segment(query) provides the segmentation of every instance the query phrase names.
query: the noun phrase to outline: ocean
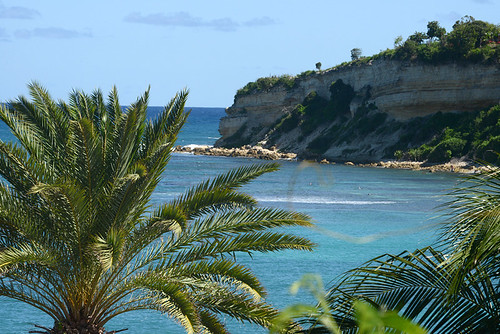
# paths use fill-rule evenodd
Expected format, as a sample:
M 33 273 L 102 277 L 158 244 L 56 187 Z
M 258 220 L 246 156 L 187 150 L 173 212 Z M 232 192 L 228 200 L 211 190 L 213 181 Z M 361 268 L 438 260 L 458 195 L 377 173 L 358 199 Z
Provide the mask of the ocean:
M 341 165 L 323 165 L 284 160 L 279 171 L 264 175 L 242 189 L 254 196 L 262 206 L 284 208 L 307 213 L 315 220 L 316 228 L 293 228 L 286 231 L 310 238 L 319 246 L 312 252 L 288 251 L 275 253 L 244 255 L 236 256 L 253 270 L 267 289 L 269 302 L 279 308 L 298 302 L 313 302 L 306 293 L 291 297 L 288 290 L 290 285 L 306 273 L 320 274 L 326 286 L 341 274 L 376 256 L 387 253 L 397 254 L 405 250 L 412 250 L 432 244 L 436 239 L 441 218 L 436 208 L 443 202 L 443 195 L 461 180 L 456 174 L 358 167 Z M 174 198 L 191 186 L 220 173 L 239 166 L 266 162 L 248 158 L 199 156 L 175 152 L 152 199 L 154 205 Z M 218 121 L 224 114 L 224 108 L 192 108 L 192 112 L 176 144 L 212 145 L 218 137 Z M 6 334 L 29 333 L 35 323 L 45 326 L 52 326 L 51 319 L 39 311 L 16 301 L 0 296 L 0 332 Z M 141 334 L 184 333 L 183 329 L 166 316 L 155 312 L 139 311 L 125 314 L 112 320 L 107 326 L 108 330 L 130 329 L 126 333 Z M 266 333 L 261 328 L 228 320 L 228 327 L 232 333 Z M 11 136 L 2 124 L 0 128 L 0 139 L 9 140 Z M 149 110 L 152 116 L 161 109 L 152 106 Z

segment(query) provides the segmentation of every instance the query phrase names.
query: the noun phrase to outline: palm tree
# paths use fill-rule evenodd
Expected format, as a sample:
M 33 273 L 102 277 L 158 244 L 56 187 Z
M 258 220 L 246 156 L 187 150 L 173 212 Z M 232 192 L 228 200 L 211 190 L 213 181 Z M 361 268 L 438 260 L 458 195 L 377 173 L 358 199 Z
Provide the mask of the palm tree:
M 500 333 L 500 167 L 491 167 L 486 172 L 466 178 L 465 184 L 450 193 L 451 199 L 445 206 L 449 209 L 448 218 L 443 225 L 441 236 L 435 248 L 429 247 L 396 255 L 384 255 L 371 260 L 360 267 L 347 272 L 340 281 L 333 286 L 327 295 L 328 304 L 333 317 L 344 333 L 357 333 L 359 329 L 353 305 L 358 300 L 368 303 L 378 310 L 397 310 L 399 314 L 418 323 L 432 333 Z M 311 317 L 302 322 L 310 327 L 304 332 L 313 333 L 329 333 L 328 329 Z
M 263 174 L 277 169 L 277 164 L 257 165 L 236 169 L 202 183 L 170 202 L 151 209 L 149 200 L 169 161 L 177 135 L 188 115 L 183 109 L 189 92 L 185 90 L 178 93 L 152 122 L 146 118 L 149 90 L 125 111 L 120 106 L 116 89 L 112 90 L 106 100 L 100 90 L 88 95 L 80 91 L 72 91 L 68 102 L 53 100 L 45 89 L 35 82 L 29 85 L 32 102 L 22 96 L 0 108 L 0 118 L 9 126 L 18 143 L 0 143 L 0 174 L 3 179 L 0 185 L 0 295 L 19 300 L 43 311 L 55 321 L 52 328 L 38 326 L 37 333 L 105 333 L 104 326 L 113 317 L 132 310 L 149 309 L 165 313 L 183 326 L 187 332 L 227 333 L 220 316 L 224 314 L 239 320 L 268 326 L 276 311 L 262 299 L 267 293 L 249 269 L 235 261 L 237 252 L 265 252 L 286 249 L 310 250 L 313 245 L 309 240 L 270 229 L 293 225 L 310 225 L 310 219 L 305 215 L 278 209 L 260 208 L 252 197 L 238 191 L 240 186 Z

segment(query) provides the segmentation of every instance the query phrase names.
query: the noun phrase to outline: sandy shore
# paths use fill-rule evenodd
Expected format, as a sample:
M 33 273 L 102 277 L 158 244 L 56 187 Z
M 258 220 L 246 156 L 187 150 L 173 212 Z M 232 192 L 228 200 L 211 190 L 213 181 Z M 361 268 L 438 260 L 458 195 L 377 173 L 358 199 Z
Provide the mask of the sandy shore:
M 187 146 L 179 146 L 175 147 L 175 152 L 188 153 L 198 155 L 223 156 L 236 157 L 245 157 L 262 159 L 267 160 L 297 160 L 297 154 L 280 152 L 274 146 L 270 149 L 266 149 L 259 146 L 252 146 L 248 145 L 238 148 L 221 148 L 204 145 L 189 145 Z M 481 172 L 485 167 L 472 164 L 466 161 L 457 160 L 453 160 L 447 163 L 441 164 L 431 164 L 422 162 L 406 161 L 382 161 L 374 163 L 356 164 L 352 162 L 337 162 L 324 159 L 318 162 L 324 164 L 332 164 L 341 163 L 348 165 L 363 167 L 383 168 L 404 169 L 425 171 L 432 172 L 448 172 L 469 174 Z

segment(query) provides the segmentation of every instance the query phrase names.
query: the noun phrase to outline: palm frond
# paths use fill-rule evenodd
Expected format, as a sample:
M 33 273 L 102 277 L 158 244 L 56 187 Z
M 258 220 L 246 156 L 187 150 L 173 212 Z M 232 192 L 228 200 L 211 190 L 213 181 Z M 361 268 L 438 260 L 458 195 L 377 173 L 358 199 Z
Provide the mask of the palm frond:
M 444 333 L 468 331 L 479 332 L 494 331 L 499 322 L 498 308 L 494 310 L 488 306 L 499 301 L 485 289 L 485 285 L 491 285 L 490 277 L 482 275 L 478 272 L 467 274 L 466 283 L 457 294 L 455 303 L 450 304 L 445 297 L 452 278 L 452 273 L 441 266 L 445 259 L 444 255 L 430 247 L 411 253 L 403 253 L 399 255 L 386 255 L 373 259 L 362 266 L 346 273 L 345 278 L 329 292 L 328 299 L 333 316 L 343 331 L 347 333 L 358 331 L 353 311 L 353 302 L 357 300 L 365 301 L 379 309 L 397 310 L 402 315 L 417 322 L 432 333 Z M 321 325 L 317 330 L 313 327 L 311 333 L 321 332 Z M 470 298 L 480 294 L 481 298 Z
M 255 199 L 236 190 L 244 184 L 263 174 L 278 169 L 276 164 L 248 166 L 230 171 L 189 190 L 184 196 L 150 211 L 149 201 L 164 172 L 177 136 L 189 113 L 184 111 L 188 90 L 180 91 L 153 121 L 147 121 L 149 89 L 125 110 L 120 106 L 117 90 L 113 88 L 106 101 L 99 89 L 90 96 L 77 89 L 70 93 L 69 102 L 54 102 L 46 89 L 34 82 L 30 86 L 31 102 L 24 97 L 0 107 L 0 117 L 11 129 L 20 144 L 7 144 L 0 141 L 0 192 L 0 295 L 20 300 L 36 307 L 50 315 L 56 324 L 63 324 L 64 330 L 80 331 L 83 327 L 96 326 L 101 330 L 108 321 L 119 314 L 140 309 L 149 309 L 165 313 L 181 324 L 190 333 L 201 332 L 226 333 L 220 314 L 266 326 L 277 311 L 262 300 L 266 291 L 250 270 L 236 261 L 237 253 L 265 252 L 286 249 L 310 250 L 314 245 L 304 238 L 270 230 L 290 226 L 307 226 L 311 225 L 309 216 L 283 210 L 258 208 Z
M 57 262 L 57 258 L 55 255 L 38 245 L 24 243 L 26 244 L 20 244 L 15 247 L 11 247 L 5 248 L 0 250 L 0 273 L 5 272 L 19 264 L 34 263 L 40 264 L 46 266 L 54 266 Z
M 209 333 L 212 334 L 229 334 L 228 330 L 227 329 L 222 322 L 218 319 L 216 315 L 211 312 L 204 310 L 203 310 L 199 313 L 200 317 L 200 321 L 203 327 L 203 332 Z
M 478 265 L 488 269 L 489 276 L 500 278 L 500 263 L 499 259 L 500 253 L 500 168 L 492 166 L 486 172 L 466 178 L 462 185 L 448 195 L 452 198 L 444 206 L 450 208 L 449 216 L 442 229 L 442 233 L 440 238 L 442 247 L 451 255 L 444 265 L 450 268 L 456 268 L 455 276 L 450 287 L 450 292 L 457 291 L 464 279 L 466 273 L 472 270 Z
M 202 309 L 205 309 L 216 314 L 226 314 L 239 321 L 247 321 L 264 327 L 269 328 L 271 324 L 271 320 L 277 315 L 277 310 L 264 302 L 256 300 L 242 293 L 236 293 L 224 287 L 214 286 L 210 286 L 210 288 L 201 290 L 197 290 L 193 296 L 195 303 L 202 306 Z

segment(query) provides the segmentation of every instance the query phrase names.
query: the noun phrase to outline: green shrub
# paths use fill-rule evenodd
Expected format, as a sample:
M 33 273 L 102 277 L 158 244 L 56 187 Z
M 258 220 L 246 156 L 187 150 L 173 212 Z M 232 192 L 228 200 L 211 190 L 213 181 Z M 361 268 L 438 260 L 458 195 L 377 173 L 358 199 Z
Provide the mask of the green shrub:
M 317 137 L 308 144 L 307 149 L 316 154 L 323 154 L 330 146 L 332 142 L 332 138 L 327 135 Z
M 361 117 L 357 126 L 357 130 L 359 134 L 365 135 L 370 133 L 374 131 L 378 128 L 382 126 L 387 118 L 387 113 L 379 112 L 377 112 L 371 115 L 366 115 L 365 117 Z
M 476 151 L 476 155 L 477 159 L 487 162 L 492 163 L 496 163 L 496 164 L 500 163 L 500 158 L 498 154 L 500 151 L 500 135 L 498 136 L 492 137 L 486 141 L 482 141 L 477 147 Z
M 308 135 L 314 131 L 318 126 L 326 121 L 330 121 L 333 120 L 333 113 L 329 105 L 329 101 L 321 97 L 314 91 L 311 91 L 306 97 L 300 107 L 296 108 L 297 113 L 301 114 L 302 118 L 302 122 L 300 124 L 301 131 L 303 135 Z
M 441 142 L 432 149 L 427 158 L 428 162 L 445 162 L 449 161 L 453 157 L 458 157 L 462 156 L 464 148 L 467 142 L 466 140 L 458 138 L 450 138 Z
M 312 70 L 309 70 L 305 71 L 301 73 L 296 77 L 298 78 L 302 78 L 312 75 L 314 75 L 316 72 Z
M 300 121 L 300 117 L 298 113 L 296 112 L 292 112 L 282 117 L 278 124 L 275 126 L 276 131 L 286 133 L 290 132 L 292 130 L 297 127 Z
M 276 86 L 282 85 L 287 89 L 292 89 L 295 85 L 295 77 L 288 75 L 284 75 L 280 76 L 274 76 L 259 78 L 254 82 L 250 82 L 242 88 L 238 90 L 235 97 L 247 95 L 255 92 L 268 90 Z
M 340 79 L 331 84 L 329 89 L 331 94 L 331 102 L 333 110 L 337 113 L 340 114 L 350 113 L 350 104 L 355 95 L 353 87 L 345 83 Z

